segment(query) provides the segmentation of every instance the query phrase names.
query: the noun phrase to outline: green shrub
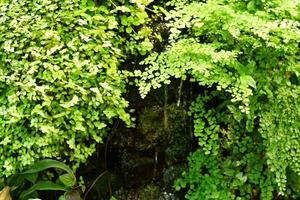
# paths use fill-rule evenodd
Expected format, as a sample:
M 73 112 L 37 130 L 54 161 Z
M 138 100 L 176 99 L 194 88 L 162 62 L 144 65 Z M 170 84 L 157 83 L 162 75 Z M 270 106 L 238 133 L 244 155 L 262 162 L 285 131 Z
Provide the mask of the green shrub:
M 126 112 L 128 103 L 123 97 L 128 75 L 119 68 L 127 55 L 144 54 L 153 47 L 147 36 L 152 32 L 145 26 L 148 16 L 142 6 L 141 2 L 117 2 L 107 1 L 98 6 L 94 5 L 93 1 L 81 0 L 0 0 L 0 7 L 0 136 L 0 176 L 8 176 L 20 171 L 26 166 L 42 158 L 52 158 L 66 160 L 72 163 L 75 168 L 94 152 L 96 143 L 101 142 L 107 131 L 107 125 L 111 123 L 113 119 L 119 118 L 128 125 L 132 124 L 130 117 Z
M 141 63 L 147 66 L 143 72 L 137 71 L 139 89 L 143 97 L 152 89 L 159 88 L 163 84 L 169 84 L 172 78 L 188 79 L 205 88 L 191 107 L 191 114 L 194 119 L 194 133 L 199 141 L 199 150 L 190 156 L 189 168 L 177 185 L 177 189 L 188 188 L 187 199 L 248 199 L 252 198 L 267 199 L 272 199 L 274 195 L 285 195 L 296 199 L 299 192 L 287 179 L 291 171 L 300 175 L 300 156 L 299 102 L 299 43 L 300 39 L 299 22 L 299 1 L 288 0 L 254 1 L 218 0 L 196 1 L 172 1 L 173 8 L 166 17 L 170 31 L 169 44 L 163 52 L 152 54 Z M 202 166 L 207 170 L 201 171 Z

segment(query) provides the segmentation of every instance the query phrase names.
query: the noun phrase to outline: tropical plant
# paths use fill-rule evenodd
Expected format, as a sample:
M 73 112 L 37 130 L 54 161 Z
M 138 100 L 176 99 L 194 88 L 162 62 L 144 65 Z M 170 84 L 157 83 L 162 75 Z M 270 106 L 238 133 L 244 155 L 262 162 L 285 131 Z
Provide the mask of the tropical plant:
M 5 182 L 5 186 L 3 192 L 7 195 L 9 195 L 9 188 L 14 199 L 25 200 L 31 198 L 38 197 L 37 191 L 45 191 L 49 190 L 56 191 L 62 191 L 65 193 L 59 199 L 68 199 L 81 200 L 80 195 L 82 187 L 78 185 L 79 181 L 77 181 L 74 172 L 68 166 L 61 162 L 54 160 L 46 159 L 37 162 L 28 169 L 23 172 L 14 175 L 8 178 Z M 51 179 L 55 178 L 54 173 L 50 173 L 49 169 L 54 169 L 58 177 L 54 183 Z
M 153 53 L 142 62 L 146 67 L 144 71 L 135 71 L 140 92 L 143 97 L 152 89 L 158 88 L 165 84 L 170 84 L 173 78 L 179 78 L 193 82 L 203 88 L 198 97 L 191 106 L 191 115 L 194 119 L 194 135 L 198 138 L 199 149 L 189 157 L 189 168 L 177 183 L 177 189 L 188 188 L 187 199 L 248 199 L 252 198 L 271 199 L 278 195 L 299 198 L 299 189 L 296 185 L 299 181 L 300 169 L 299 118 L 298 99 L 300 88 L 298 83 L 299 69 L 299 43 L 300 39 L 299 22 L 300 17 L 299 12 L 300 2 L 292 0 L 249 1 L 223 0 L 187 1 L 172 1 L 168 4 L 172 8 L 166 16 L 170 33 L 169 44 L 163 52 Z

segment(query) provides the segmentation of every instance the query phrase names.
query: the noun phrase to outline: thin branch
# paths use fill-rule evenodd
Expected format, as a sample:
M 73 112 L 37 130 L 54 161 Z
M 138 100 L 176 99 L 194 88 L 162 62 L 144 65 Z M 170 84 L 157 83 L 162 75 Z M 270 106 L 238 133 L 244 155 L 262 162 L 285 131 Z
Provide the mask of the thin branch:
M 158 153 L 156 149 L 155 151 L 154 160 L 154 164 L 153 175 L 152 180 L 154 181 L 157 175 L 157 169 L 158 157 Z
M 116 8 L 117 6 L 112 0 L 109 0 Z
M 178 92 L 178 96 L 177 107 L 179 107 L 181 102 L 181 96 L 183 84 L 183 80 L 181 79 Z
M 168 114 L 167 110 L 168 100 L 168 89 L 166 85 L 164 85 L 164 128 L 167 129 L 168 127 Z
M 105 171 L 100 174 L 93 182 L 89 188 L 86 192 L 83 199 L 85 200 L 88 194 L 97 182 L 102 176 L 108 172 L 106 169 Z
M 145 5 L 145 9 L 156 14 L 157 12 L 151 9 L 146 6 Z

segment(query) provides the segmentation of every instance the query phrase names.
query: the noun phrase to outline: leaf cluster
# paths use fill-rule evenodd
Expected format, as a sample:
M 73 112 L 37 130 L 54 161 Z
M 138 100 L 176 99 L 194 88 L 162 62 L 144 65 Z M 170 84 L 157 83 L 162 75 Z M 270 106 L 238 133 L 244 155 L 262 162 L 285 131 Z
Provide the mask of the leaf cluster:
M 187 199 L 249 199 L 253 198 L 266 199 L 271 199 L 278 195 L 296 198 L 299 192 L 295 184 L 299 178 L 299 113 L 298 109 L 299 73 L 299 44 L 300 40 L 299 21 L 299 10 L 300 2 L 291 0 L 285 1 L 276 0 L 262 1 L 209 0 L 204 2 L 200 1 L 171 1 L 172 8 L 166 15 L 167 25 L 170 30 L 169 44 L 162 53 L 153 53 L 142 62 L 145 66 L 145 70 L 134 72 L 138 78 L 136 82 L 143 98 L 149 91 L 160 87 L 164 84 L 170 84 L 173 78 L 177 78 L 190 81 L 201 86 L 203 90 L 191 106 L 191 115 L 194 120 L 194 134 L 198 139 L 199 149 L 190 156 L 189 168 L 177 185 L 178 189 L 183 188 L 189 188 Z M 297 174 L 293 178 L 294 183 L 288 182 L 291 172 Z
M 95 144 L 101 142 L 107 131 L 107 127 L 116 118 L 120 118 L 126 125 L 131 126 L 131 117 L 126 111 L 128 103 L 123 96 L 127 82 L 127 73 L 120 69 L 122 63 L 128 56 L 144 54 L 152 48 L 149 38 L 151 31 L 147 26 L 148 15 L 144 9 L 139 7 L 144 2 L 122 2 L 118 4 L 106 3 L 96 6 L 93 1 L 82 0 L 69 0 L 65 1 L 55 0 L 24 0 L 18 1 L 0 1 L 0 142 L 0 176 L 9 176 L 43 158 L 67 159 L 75 168 L 95 151 Z

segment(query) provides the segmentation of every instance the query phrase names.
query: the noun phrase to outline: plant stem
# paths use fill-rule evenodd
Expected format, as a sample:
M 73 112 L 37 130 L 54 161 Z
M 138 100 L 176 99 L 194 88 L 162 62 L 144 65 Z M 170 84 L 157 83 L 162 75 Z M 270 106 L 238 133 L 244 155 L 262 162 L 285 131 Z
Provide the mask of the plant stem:
M 178 92 L 178 98 L 177 105 L 179 108 L 181 101 L 181 96 L 183 84 L 183 80 L 181 79 Z
M 168 99 L 168 92 L 167 85 L 164 85 L 164 128 L 167 129 L 168 127 L 168 115 L 167 111 Z
M 97 182 L 102 176 L 108 172 L 106 169 L 105 171 L 100 174 L 93 182 L 89 188 L 86 192 L 83 199 L 85 200 L 88 194 Z

